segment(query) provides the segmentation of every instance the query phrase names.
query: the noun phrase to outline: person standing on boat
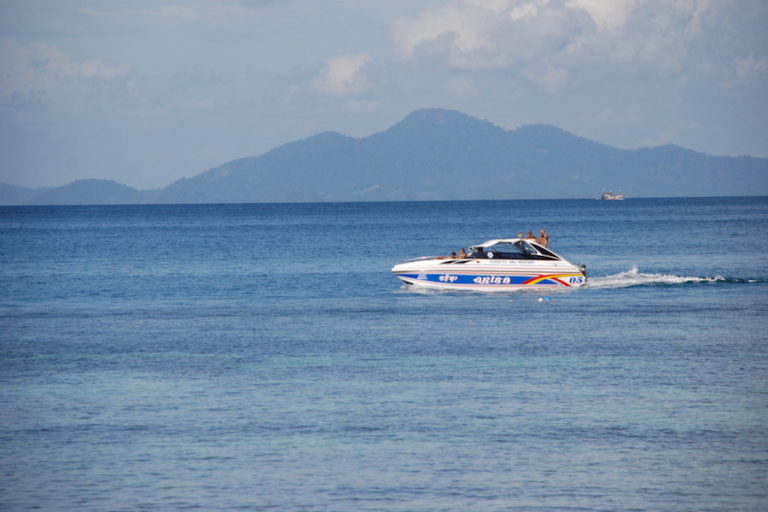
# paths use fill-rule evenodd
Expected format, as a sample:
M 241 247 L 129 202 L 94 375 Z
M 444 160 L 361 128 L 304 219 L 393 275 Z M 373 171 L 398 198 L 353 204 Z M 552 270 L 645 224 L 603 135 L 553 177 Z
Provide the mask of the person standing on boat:
M 549 239 L 549 235 L 545 232 L 544 228 L 539 230 L 540 235 L 536 240 L 540 245 L 546 248 L 548 245 Z
M 526 239 L 531 239 L 535 240 L 536 239 L 533 233 L 529 230 L 526 235 Z

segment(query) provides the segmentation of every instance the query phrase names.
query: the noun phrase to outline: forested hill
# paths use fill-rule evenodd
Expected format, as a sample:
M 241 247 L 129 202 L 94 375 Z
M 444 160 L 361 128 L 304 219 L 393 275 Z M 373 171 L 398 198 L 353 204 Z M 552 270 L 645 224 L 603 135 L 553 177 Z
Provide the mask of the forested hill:
M 67 186 L 67 190 L 54 189 L 25 197 L 22 202 L 54 204 L 122 203 L 281 202 L 484 199 L 553 198 L 585 198 L 597 196 L 604 189 L 621 190 L 629 197 L 768 195 L 768 158 L 713 156 L 670 145 L 632 150 L 620 149 L 585 139 L 549 125 L 527 125 L 511 131 L 452 110 L 428 109 L 415 111 L 387 130 L 359 139 L 328 131 L 281 146 L 262 155 L 234 160 L 191 178 L 179 180 L 162 189 L 144 192 L 101 180 L 84 180 Z

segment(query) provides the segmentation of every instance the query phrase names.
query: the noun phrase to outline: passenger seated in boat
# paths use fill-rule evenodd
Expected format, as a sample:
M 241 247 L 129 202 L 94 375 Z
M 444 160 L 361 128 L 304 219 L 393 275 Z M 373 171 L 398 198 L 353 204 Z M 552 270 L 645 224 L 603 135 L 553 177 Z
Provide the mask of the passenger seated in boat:
M 536 237 L 536 242 L 540 244 L 541 246 L 546 248 L 548 245 L 549 239 L 549 235 L 545 232 L 544 228 L 539 231 L 540 235 L 537 239 Z
M 464 248 L 460 248 L 458 254 L 458 258 L 463 259 L 465 259 L 467 256 Z

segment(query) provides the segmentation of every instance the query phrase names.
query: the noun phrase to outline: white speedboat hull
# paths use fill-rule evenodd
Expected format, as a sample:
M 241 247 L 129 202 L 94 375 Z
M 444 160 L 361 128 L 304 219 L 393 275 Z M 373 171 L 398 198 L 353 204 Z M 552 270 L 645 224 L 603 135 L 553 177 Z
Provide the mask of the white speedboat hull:
M 478 262 L 468 262 L 461 265 L 461 260 L 456 260 L 460 265 L 452 265 L 450 261 L 440 261 L 438 265 L 415 265 L 411 262 L 397 265 L 391 271 L 404 282 L 411 285 L 432 288 L 483 290 L 532 289 L 541 288 L 548 289 L 577 287 L 586 284 L 587 276 L 576 266 L 564 266 L 557 268 L 551 266 L 536 268 L 517 266 L 513 264 L 488 266 Z

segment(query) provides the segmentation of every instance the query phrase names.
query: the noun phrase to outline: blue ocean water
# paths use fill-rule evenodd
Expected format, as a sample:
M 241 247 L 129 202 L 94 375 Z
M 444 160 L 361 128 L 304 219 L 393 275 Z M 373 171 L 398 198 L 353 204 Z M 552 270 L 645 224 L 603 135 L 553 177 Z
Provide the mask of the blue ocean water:
M 33 207 L 0 207 L 0 510 L 75 511 L 271 510 L 278 511 L 751 511 L 768 509 L 768 198 L 663 199 L 385 203 Z M 443 254 L 484 240 L 542 228 L 551 234 L 551 246 L 572 261 L 587 264 L 591 282 L 584 288 L 554 293 L 413 292 L 388 273 L 393 264 L 410 257 Z

